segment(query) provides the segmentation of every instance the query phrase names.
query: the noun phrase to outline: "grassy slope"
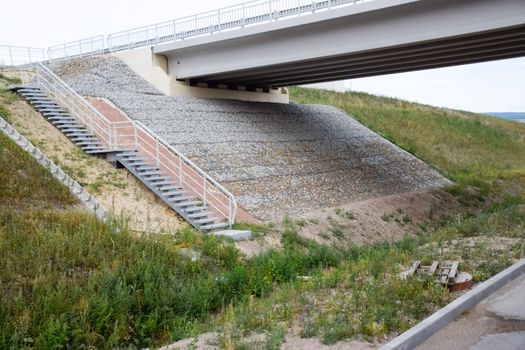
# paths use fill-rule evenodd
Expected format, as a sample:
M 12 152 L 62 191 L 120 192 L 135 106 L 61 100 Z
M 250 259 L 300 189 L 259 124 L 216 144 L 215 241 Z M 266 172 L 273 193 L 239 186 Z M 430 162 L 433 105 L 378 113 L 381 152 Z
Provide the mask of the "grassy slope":
M 337 107 L 352 115 L 359 121 L 411 153 L 437 168 L 444 174 L 457 181 L 476 184 L 481 180 L 487 180 L 504 177 L 525 176 L 525 124 L 507 121 L 474 113 L 438 108 L 385 97 L 380 97 L 358 92 L 341 93 L 319 90 L 294 87 L 290 89 L 291 99 L 299 103 L 326 104 Z
M 100 222 L 85 213 L 65 210 L 74 202 L 65 189 L 61 187 L 18 148 L 7 140 L 0 138 L 0 169 L 11 169 L 1 173 L 0 206 L 0 316 L 0 348 L 75 348 L 79 347 L 112 348 L 118 345 L 137 347 L 157 345 L 212 329 L 220 330 L 219 346 L 226 348 L 253 348 L 245 337 L 250 331 L 265 332 L 269 337 L 259 346 L 276 350 L 289 326 L 297 324 L 303 337 L 319 336 L 326 344 L 353 337 L 380 338 L 387 333 L 403 331 L 452 298 L 446 290 L 428 281 L 401 281 L 396 277 L 402 266 L 408 266 L 412 260 L 463 259 L 463 267 L 474 274 L 477 280 L 484 280 L 524 254 L 525 225 L 524 196 L 511 198 L 488 210 L 441 224 L 441 228 L 432 235 L 422 232 L 420 237 L 409 237 L 396 244 L 379 244 L 342 250 L 335 247 L 321 246 L 297 237 L 293 221 L 287 222 L 282 237 L 284 250 L 267 252 L 251 259 L 243 258 L 232 244 L 188 230 L 180 231 L 168 236 L 145 235 L 137 238 L 122 224 Z M 454 240 L 461 242 L 462 237 L 483 238 L 479 244 L 449 248 Z M 511 244 L 499 244 L 496 252 L 487 241 L 508 237 Z M 12 97 L 3 92 L 0 101 L 7 108 Z M 188 247 L 201 257 L 192 261 Z M 296 279 L 303 275 L 312 276 L 307 283 Z M 25 202 L 19 199 L 28 194 L 33 197 Z M 505 175 L 513 174 L 513 164 Z

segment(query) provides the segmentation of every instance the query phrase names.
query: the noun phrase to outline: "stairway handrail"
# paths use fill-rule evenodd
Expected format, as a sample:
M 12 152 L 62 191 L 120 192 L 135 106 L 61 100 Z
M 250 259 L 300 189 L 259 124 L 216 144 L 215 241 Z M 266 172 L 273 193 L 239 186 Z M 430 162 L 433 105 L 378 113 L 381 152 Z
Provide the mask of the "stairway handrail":
M 157 143 L 173 154 L 212 187 L 224 196 L 228 200 L 227 218 L 230 225 L 234 224 L 237 210 L 237 201 L 234 195 L 225 188 L 187 157 L 163 139 L 149 128 L 139 121 L 111 121 L 94 107 L 48 68 L 43 64 L 39 62 L 35 64 L 37 74 L 36 82 L 46 91 L 53 95 L 58 101 L 68 108 L 70 113 L 89 129 L 92 134 L 100 138 L 105 142 L 109 144 L 110 149 L 115 150 L 125 150 L 129 149 L 129 144 L 120 145 L 117 134 L 116 129 L 121 128 L 126 125 L 132 126 L 134 135 L 137 135 L 137 130 L 142 131 L 148 135 Z M 201 196 L 205 203 L 214 207 L 222 215 L 226 216 L 226 212 L 221 212 L 219 208 L 207 197 L 208 190 L 207 186 L 203 186 L 203 193 L 199 193 L 199 189 L 193 189 L 196 194 Z M 98 127 L 101 123 L 106 136 L 100 134 L 99 128 L 93 127 L 93 121 Z M 161 162 L 159 153 L 154 156 L 156 162 Z M 135 137 L 134 145 L 136 149 L 140 148 Z M 185 176 L 189 173 L 179 166 Z M 80 104 L 81 108 L 76 108 Z M 93 118 L 97 118 L 94 122 Z
M 60 101 L 67 106 L 73 105 L 74 106 L 80 105 L 81 109 L 76 109 L 68 108 L 75 118 L 80 119 L 87 128 L 95 135 L 101 137 L 103 141 L 107 143 L 110 149 L 116 148 L 114 130 L 110 121 L 102 114 L 90 104 L 74 90 L 41 62 L 35 63 L 36 71 L 36 82 Z M 102 136 L 98 130 L 94 128 L 94 123 L 98 126 L 102 121 L 102 129 L 107 136 Z M 59 95 L 56 91 L 60 90 L 65 93 Z M 50 84 L 50 87 L 41 81 L 42 80 Z M 46 77 L 50 77 L 49 81 Z
M 133 121 L 134 126 L 137 127 L 145 132 L 150 135 L 153 139 L 161 144 L 178 157 L 193 170 L 198 173 L 201 177 L 207 181 L 222 193 L 230 202 L 229 211 L 229 215 L 228 220 L 230 225 L 234 224 L 238 205 L 235 196 L 203 170 L 187 157 L 163 139 L 157 134 L 149 128 L 139 121 Z M 203 198 L 207 197 L 203 195 Z

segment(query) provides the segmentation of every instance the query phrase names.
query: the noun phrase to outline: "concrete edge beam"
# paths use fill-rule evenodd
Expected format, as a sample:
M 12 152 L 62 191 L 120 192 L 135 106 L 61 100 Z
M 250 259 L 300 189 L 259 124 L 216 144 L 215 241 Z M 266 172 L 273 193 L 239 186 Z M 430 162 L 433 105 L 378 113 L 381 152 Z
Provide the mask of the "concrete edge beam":
M 380 350 L 391 350 L 395 349 L 404 350 L 413 349 L 424 342 L 431 336 L 464 312 L 474 307 L 480 302 L 511 281 L 519 277 L 525 273 L 525 259 L 522 259 L 513 265 L 484 282 L 444 307 L 394 339 L 381 347 Z
M 0 130 L 8 137 L 15 142 L 41 165 L 49 171 L 51 175 L 68 188 L 73 195 L 89 210 L 95 213 L 95 215 L 101 219 L 105 219 L 108 214 L 107 210 L 92 196 L 80 185 L 52 161 L 48 158 L 35 146 L 22 135 L 0 115 Z M 92 208 L 94 204 L 97 209 Z

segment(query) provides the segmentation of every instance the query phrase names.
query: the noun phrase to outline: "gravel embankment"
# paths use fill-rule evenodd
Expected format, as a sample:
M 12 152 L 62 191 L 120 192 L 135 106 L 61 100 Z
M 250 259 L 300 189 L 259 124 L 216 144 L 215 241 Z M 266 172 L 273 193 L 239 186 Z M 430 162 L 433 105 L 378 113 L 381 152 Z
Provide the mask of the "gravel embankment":
M 101 57 L 68 62 L 50 67 L 80 94 L 107 98 L 134 119 L 141 121 L 186 155 L 236 195 L 241 206 L 260 219 L 280 219 L 286 214 L 292 215 L 316 209 L 335 206 L 352 201 L 428 188 L 440 187 L 450 182 L 433 169 L 365 127 L 341 111 L 329 106 L 292 104 L 287 105 L 165 96 L 135 74 L 120 60 L 110 57 Z

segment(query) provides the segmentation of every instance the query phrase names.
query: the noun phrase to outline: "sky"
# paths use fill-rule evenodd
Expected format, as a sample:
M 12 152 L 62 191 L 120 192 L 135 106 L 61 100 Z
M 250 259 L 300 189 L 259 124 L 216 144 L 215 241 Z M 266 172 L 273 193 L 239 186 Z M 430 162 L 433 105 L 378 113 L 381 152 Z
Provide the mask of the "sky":
M 3 2 L 0 14 L 0 45 L 7 45 L 45 47 L 98 35 L 110 33 L 182 17 L 244 2 L 240 0 L 155 0 L 151 1 L 123 0 L 17 0 Z M 519 58 L 485 63 L 358 79 L 346 83 L 352 90 L 361 91 L 444 107 L 480 112 L 525 112 L 525 58 Z

